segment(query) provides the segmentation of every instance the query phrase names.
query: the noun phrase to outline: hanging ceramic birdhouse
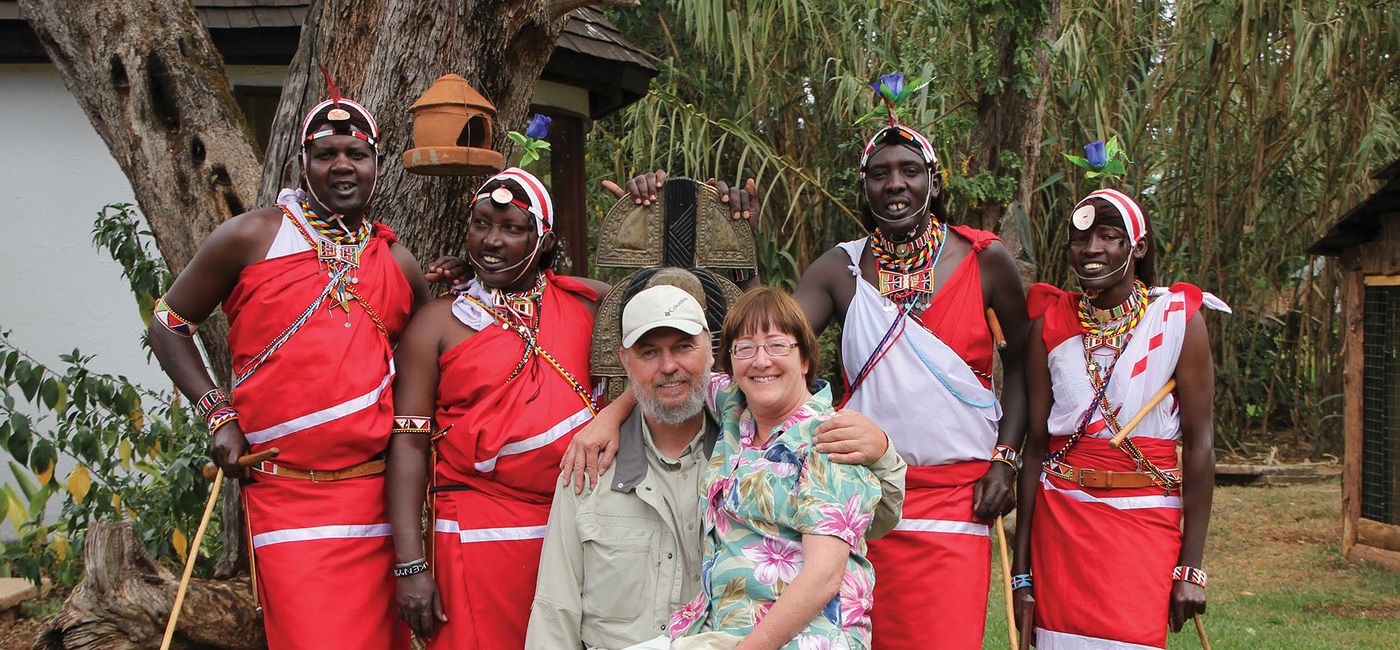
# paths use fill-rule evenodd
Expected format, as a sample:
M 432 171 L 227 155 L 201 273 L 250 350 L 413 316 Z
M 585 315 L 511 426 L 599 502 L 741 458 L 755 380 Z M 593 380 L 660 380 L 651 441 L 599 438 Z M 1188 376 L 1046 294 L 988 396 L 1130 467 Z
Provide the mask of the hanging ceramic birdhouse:
M 492 174 L 504 168 L 504 156 L 491 148 L 493 123 L 496 113 L 494 106 L 459 75 L 449 73 L 439 78 L 410 108 L 413 115 L 413 148 L 403 154 L 404 167 L 411 173 L 442 176 L 474 176 Z

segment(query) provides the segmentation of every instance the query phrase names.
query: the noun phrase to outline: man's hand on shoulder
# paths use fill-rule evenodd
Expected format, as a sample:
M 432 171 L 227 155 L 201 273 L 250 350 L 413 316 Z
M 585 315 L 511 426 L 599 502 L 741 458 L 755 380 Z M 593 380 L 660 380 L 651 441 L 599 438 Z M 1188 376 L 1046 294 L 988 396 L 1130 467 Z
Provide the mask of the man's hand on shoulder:
M 879 460 L 890 446 L 886 433 L 864 414 L 850 409 L 843 409 L 835 415 L 818 426 L 814 440 L 818 452 L 827 453 L 832 461 L 845 464 L 870 465 Z

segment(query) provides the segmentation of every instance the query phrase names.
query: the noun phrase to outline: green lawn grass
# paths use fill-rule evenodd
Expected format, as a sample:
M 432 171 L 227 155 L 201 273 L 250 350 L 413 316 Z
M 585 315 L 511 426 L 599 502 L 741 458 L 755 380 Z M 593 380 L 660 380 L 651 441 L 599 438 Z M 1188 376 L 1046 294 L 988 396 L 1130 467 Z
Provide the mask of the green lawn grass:
M 1349 563 L 1340 556 L 1341 495 L 1338 481 L 1317 484 L 1277 487 L 1223 487 L 1216 490 L 1205 564 L 1210 576 L 1208 612 L 1203 618 L 1213 650 L 1244 648 L 1304 650 L 1348 648 L 1386 650 L 1400 650 L 1400 574 L 1371 565 Z M 994 578 L 989 600 L 987 631 L 982 647 L 989 649 L 1008 648 L 999 563 L 994 563 Z M 1169 635 L 1169 650 L 1201 648 L 1193 625 L 1188 624 L 1181 633 Z

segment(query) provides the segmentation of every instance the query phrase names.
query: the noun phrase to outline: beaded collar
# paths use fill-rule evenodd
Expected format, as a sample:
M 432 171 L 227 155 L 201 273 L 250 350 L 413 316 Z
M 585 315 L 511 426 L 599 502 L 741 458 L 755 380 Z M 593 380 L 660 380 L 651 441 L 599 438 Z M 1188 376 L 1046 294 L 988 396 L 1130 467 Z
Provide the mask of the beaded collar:
M 878 289 L 880 294 L 898 303 L 914 301 L 925 302 L 932 299 L 934 282 L 933 273 L 942 251 L 942 246 L 946 236 L 946 224 L 932 218 L 930 225 L 924 233 L 910 242 L 895 244 L 889 243 L 878 229 L 869 238 L 871 252 L 877 263 Z
M 309 199 L 304 198 L 301 202 L 302 211 L 309 225 L 323 238 L 335 244 L 342 245 L 360 245 L 368 239 L 372 231 L 372 226 L 368 220 L 362 220 L 361 226 L 353 232 L 349 231 L 339 219 L 334 225 L 321 218 L 311 207 Z
M 546 279 L 544 273 L 537 273 L 537 280 L 531 288 L 524 291 L 512 292 L 495 289 L 490 290 L 493 306 L 507 314 L 519 324 L 526 327 L 533 333 L 538 332 L 538 306 L 546 286 Z
M 1135 281 L 1133 290 L 1124 302 L 1107 310 L 1098 309 L 1091 302 L 1087 295 L 1081 296 L 1078 307 L 1078 318 L 1084 333 L 1086 352 L 1105 346 L 1119 352 L 1126 343 L 1128 337 L 1139 321 L 1146 308 L 1148 290 L 1143 282 Z

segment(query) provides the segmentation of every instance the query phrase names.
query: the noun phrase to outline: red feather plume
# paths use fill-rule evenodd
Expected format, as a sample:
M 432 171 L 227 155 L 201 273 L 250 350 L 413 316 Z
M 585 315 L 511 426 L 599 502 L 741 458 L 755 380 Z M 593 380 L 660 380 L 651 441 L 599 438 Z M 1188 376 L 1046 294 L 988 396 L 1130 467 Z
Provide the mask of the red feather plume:
M 326 67 L 322 64 L 317 64 L 323 74 L 333 102 L 338 108 L 342 99 L 340 90 L 331 77 Z

